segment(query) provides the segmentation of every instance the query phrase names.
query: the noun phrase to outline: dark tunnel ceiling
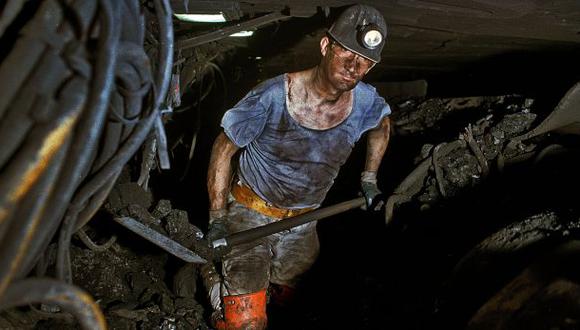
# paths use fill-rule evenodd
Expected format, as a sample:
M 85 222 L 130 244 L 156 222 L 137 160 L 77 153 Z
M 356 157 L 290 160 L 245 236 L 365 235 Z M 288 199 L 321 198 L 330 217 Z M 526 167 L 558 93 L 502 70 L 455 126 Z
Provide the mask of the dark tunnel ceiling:
M 580 47 L 580 0 L 548 1 L 510 0 L 441 0 L 435 1 L 419 0 L 363 1 L 377 8 L 384 14 L 389 27 L 388 43 L 383 52 L 383 60 L 374 71 L 375 76 L 387 72 L 394 77 L 412 78 L 411 75 L 424 75 L 456 70 L 460 67 L 487 60 L 501 54 L 551 52 L 576 52 Z M 329 21 L 325 14 L 336 15 L 342 7 L 354 3 L 350 1 L 195 1 L 179 0 L 171 2 L 175 11 L 210 6 L 239 17 L 239 21 L 269 13 L 282 11 L 291 15 L 292 19 L 261 27 L 251 40 L 234 40 L 230 38 L 220 41 L 249 47 L 254 55 L 262 57 L 264 70 L 270 72 L 281 72 L 301 69 L 316 63 L 319 57 L 317 44 Z M 187 24 L 176 24 L 177 35 L 192 28 Z M 198 24 L 193 30 L 198 34 L 202 33 Z M 204 26 L 209 31 L 212 27 Z

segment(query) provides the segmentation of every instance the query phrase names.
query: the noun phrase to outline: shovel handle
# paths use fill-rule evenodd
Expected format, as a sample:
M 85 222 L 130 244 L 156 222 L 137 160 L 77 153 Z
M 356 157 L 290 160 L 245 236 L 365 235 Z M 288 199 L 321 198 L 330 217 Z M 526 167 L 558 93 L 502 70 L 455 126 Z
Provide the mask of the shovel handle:
M 354 199 L 320 209 L 319 209 L 293 217 L 284 219 L 258 227 L 246 230 L 229 235 L 224 238 L 216 240 L 212 242 L 212 247 L 215 248 L 222 246 L 226 246 L 231 247 L 254 241 L 261 238 L 311 222 L 332 216 L 352 209 L 360 207 L 365 204 L 365 197 L 360 197 Z

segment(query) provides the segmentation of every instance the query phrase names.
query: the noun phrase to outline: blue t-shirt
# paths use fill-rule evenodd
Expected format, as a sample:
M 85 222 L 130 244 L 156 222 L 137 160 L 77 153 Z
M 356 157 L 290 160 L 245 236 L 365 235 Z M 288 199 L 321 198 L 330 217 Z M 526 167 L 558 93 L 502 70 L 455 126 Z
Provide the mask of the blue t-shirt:
M 352 111 L 344 121 L 335 127 L 323 130 L 317 130 L 303 127 L 291 117 L 286 107 L 285 74 L 263 82 L 251 91 L 231 109 L 224 114 L 221 124 L 225 133 L 237 147 L 243 148 L 239 160 L 238 177 L 263 199 L 277 207 L 295 209 L 319 206 L 334 182 L 341 166 L 345 163 L 353 148 L 364 132 L 377 127 L 383 118 L 391 113 L 390 107 L 371 85 L 359 82 L 354 89 Z

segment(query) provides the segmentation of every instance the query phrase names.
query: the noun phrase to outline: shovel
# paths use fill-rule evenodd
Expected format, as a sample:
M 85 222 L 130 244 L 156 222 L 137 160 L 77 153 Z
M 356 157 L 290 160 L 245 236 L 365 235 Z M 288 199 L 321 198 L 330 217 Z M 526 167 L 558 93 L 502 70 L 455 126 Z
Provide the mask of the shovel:
M 214 263 L 208 261 L 214 259 L 214 256 L 220 256 L 234 246 L 251 242 L 270 235 L 279 232 L 314 221 L 315 221 L 353 209 L 363 206 L 366 202 L 364 196 L 351 200 L 313 211 L 294 217 L 284 219 L 265 225 L 251 229 L 235 233 L 222 238 L 217 239 L 209 243 L 209 249 L 203 249 L 205 252 L 201 254 L 208 257 L 203 258 L 196 253 L 168 237 L 150 228 L 137 220 L 130 217 L 116 217 L 115 221 L 142 237 L 173 255 L 189 263 L 202 264 L 200 269 L 204 285 L 208 292 L 208 296 L 215 312 L 221 313 L 221 302 L 220 298 L 221 284 L 221 275 L 211 276 L 211 274 L 217 274 Z M 213 252 L 218 250 L 218 254 Z
M 360 197 L 351 200 L 316 210 L 297 216 L 280 220 L 275 222 L 251 229 L 235 233 L 208 243 L 210 247 L 214 250 L 218 248 L 224 248 L 228 249 L 235 246 L 251 242 L 264 237 L 308 223 L 332 216 L 365 205 L 365 197 Z M 189 263 L 205 264 L 210 259 L 213 251 L 202 253 L 205 256 L 209 254 L 210 258 L 203 258 L 197 252 L 201 253 L 201 251 L 193 251 L 187 248 L 168 237 L 152 229 L 146 225 L 135 219 L 130 217 L 117 217 L 113 219 L 121 225 L 154 244 L 178 258 Z

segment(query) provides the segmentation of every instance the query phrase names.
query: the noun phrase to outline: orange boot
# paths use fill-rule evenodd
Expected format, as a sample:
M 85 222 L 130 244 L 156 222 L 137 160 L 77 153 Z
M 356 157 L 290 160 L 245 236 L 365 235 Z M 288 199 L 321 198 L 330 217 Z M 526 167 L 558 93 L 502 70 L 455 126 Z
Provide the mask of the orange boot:
M 267 324 L 266 305 L 266 289 L 260 291 L 248 294 L 232 296 L 227 296 L 223 297 L 224 305 L 224 321 L 223 325 L 225 330 L 258 330 L 265 329 Z

